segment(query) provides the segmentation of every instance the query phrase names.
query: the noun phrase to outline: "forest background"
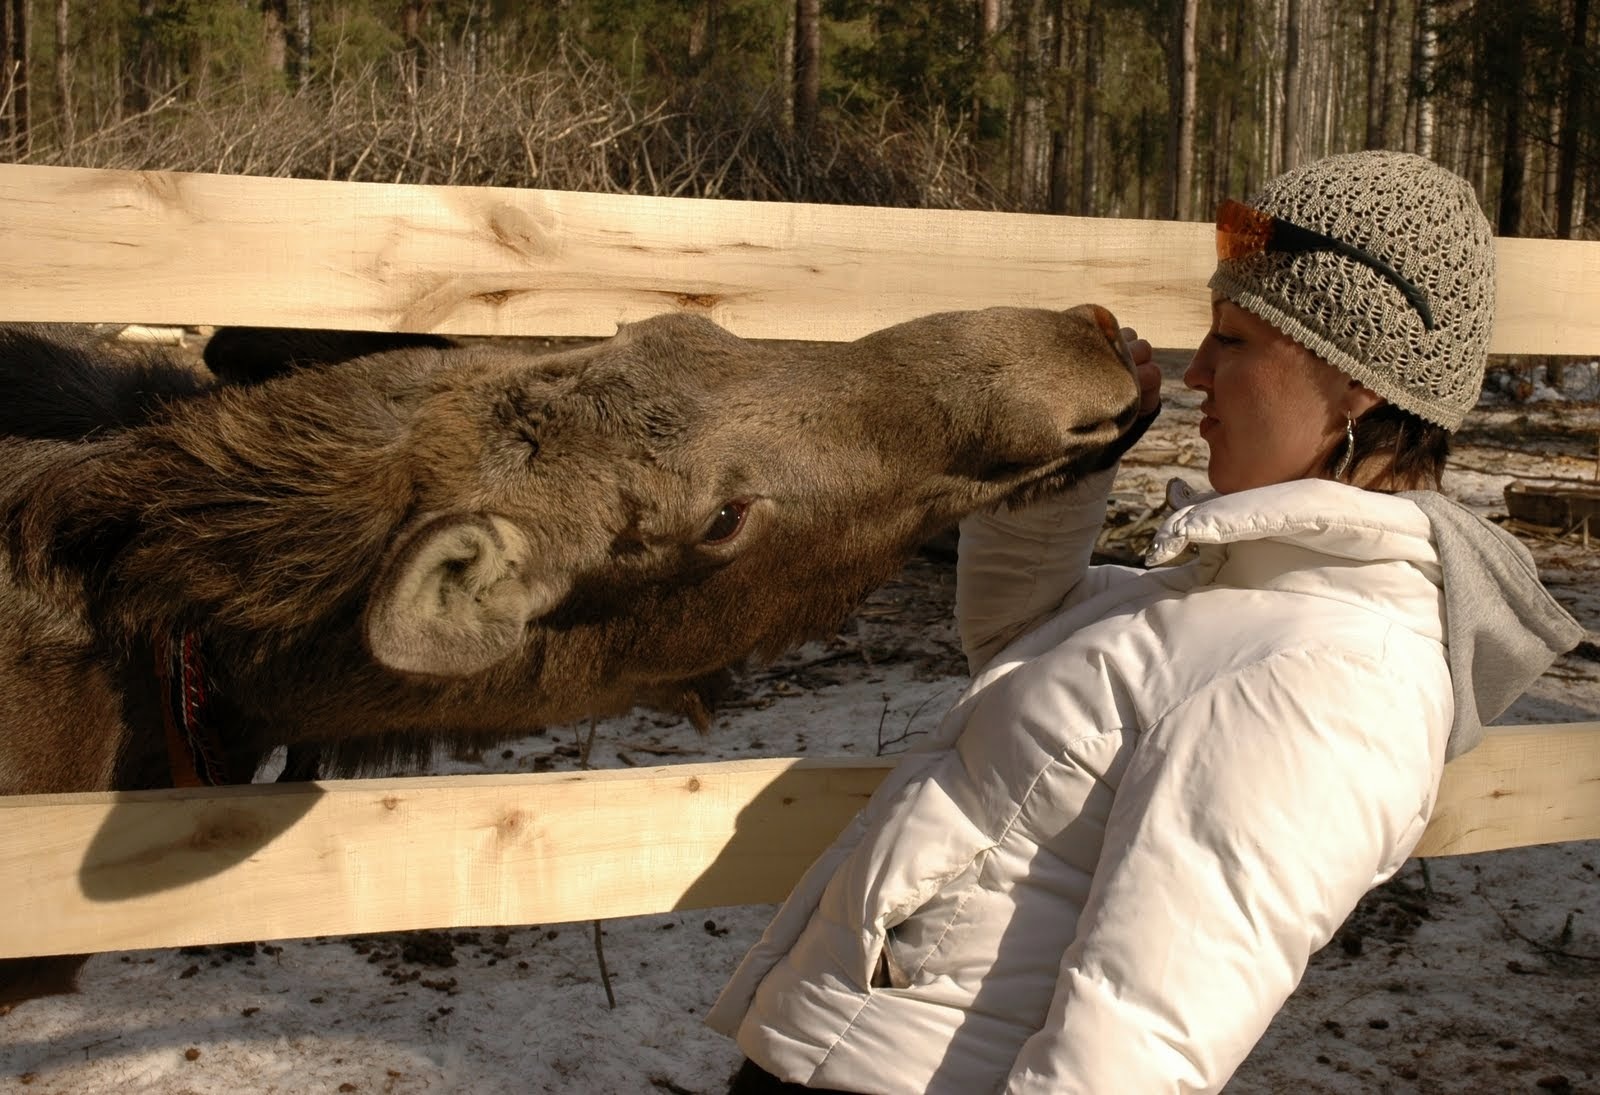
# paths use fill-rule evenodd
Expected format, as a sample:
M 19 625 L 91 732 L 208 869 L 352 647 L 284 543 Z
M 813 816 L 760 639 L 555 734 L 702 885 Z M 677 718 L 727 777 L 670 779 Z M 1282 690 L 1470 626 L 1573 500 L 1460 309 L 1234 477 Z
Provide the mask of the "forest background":
M 1500 235 L 1600 238 L 1600 58 L 1589 0 L 1210 0 L 548 0 L 0 0 L 0 159 L 22 162 L 400 182 L 521 186 L 646 194 L 1206 220 L 1222 196 L 1247 197 L 1265 177 L 1326 153 L 1372 147 L 1404 148 L 1430 157 L 1471 179 Z

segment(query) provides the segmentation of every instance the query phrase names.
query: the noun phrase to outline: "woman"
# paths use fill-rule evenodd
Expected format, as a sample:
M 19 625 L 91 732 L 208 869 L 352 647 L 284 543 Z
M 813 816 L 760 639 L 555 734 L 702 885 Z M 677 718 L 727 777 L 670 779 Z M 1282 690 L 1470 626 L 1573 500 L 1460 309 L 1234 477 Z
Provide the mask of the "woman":
M 1200 393 L 1213 495 L 1177 491 L 1144 569 L 1087 565 L 1113 472 L 1093 474 L 1064 497 L 967 520 L 961 531 L 957 613 L 974 680 L 928 748 L 904 759 L 841 839 L 812 867 L 708 1017 L 750 1056 L 733 1091 L 1141 1093 L 1220 1090 L 1362 894 L 1402 866 L 1430 818 L 1444 761 L 1460 753 L 1581 631 L 1540 586 L 1528 554 L 1511 538 L 1435 493 L 1452 432 L 1481 389 L 1494 299 L 1491 232 L 1466 182 L 1418 156 L 1372 152 L 1326 158 L 1273 180 L 1251 207 L 1223 206 L 1211 328 L 1184 377 Z M 1150 412 L 1159 408 L 1159 380 L 1145 343 L 1132 342 Z

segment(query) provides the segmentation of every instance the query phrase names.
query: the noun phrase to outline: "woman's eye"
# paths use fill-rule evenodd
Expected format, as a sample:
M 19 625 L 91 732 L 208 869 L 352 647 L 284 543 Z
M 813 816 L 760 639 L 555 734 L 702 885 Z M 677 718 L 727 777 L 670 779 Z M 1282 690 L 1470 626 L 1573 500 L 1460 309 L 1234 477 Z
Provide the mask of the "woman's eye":
M 723 505 L 702 536 L 702 544 L 713 545 L 722 544 L 732 540 L 741 530 L 750 503 L 743 499 L 730 501 Z

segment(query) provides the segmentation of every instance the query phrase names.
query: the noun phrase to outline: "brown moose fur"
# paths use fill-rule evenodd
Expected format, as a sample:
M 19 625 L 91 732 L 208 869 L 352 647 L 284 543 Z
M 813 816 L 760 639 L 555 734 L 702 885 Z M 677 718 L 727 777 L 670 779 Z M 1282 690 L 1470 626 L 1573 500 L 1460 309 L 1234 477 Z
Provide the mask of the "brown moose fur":
M 726 668 L 828 632 L 930 534 L 979 508 L 1053 489 L 1077 475 L 1128 425 L 1137 393 L 1108 313 L 1090 306 L 1066 312 L 1002 309 L 924 317 L 842 345 L 788 345 L 742 341 L 706 320 L 672 315 L 637 323 L 596 345 L 540 357 L 491 347 L 409 348 L 192 394 L 127 418 L 66 388 L 50 430 L 0 421 L 5 529 L 0 565 L 0 794 L 152 787 L 170 783 L 152 644 L 190 630 L 202 637 L 213 724 L 232 776 L 246 780 L 275 746 L 317 745 L 327 775 L 384 769 L 428 755 L 437 742 L 495 738 L 645 703 L 704 719 L 704 693 Z M 0 386 L 32 383 L 37 404 L 51 375 L 78 389 L 118 369 L 94 343 L 44 342 L 37 331 L 0 331 Z M 736 536 L 711 544 L 733 525 L 729 503 L 748 506 Z

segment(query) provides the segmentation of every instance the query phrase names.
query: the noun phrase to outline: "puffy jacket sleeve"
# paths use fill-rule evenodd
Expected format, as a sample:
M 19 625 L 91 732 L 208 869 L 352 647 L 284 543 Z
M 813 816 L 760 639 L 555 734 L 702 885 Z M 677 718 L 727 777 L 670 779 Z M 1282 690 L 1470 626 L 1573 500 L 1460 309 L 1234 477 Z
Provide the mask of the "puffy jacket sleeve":
M 1017 510 L 1005 509 L 969 516 L 960 524 L 956 617 L 970 671 L 975 674 L 1007 644 L 1047 614 L 1057 609 L 1084 577 L 1106 513 L 1106 502 L 1115 474 L 1115 467 L 1088 475 L 1069 490 Z
M 1346 653 L 1283 651 L 1208 685 L 1147 728 L 1129 760 L 1110 811 L 1101 856 L 1075 939 L 1063 958 L 1048 1020 L 1023 1046 L 1004 1090 L 1014 1094 L 1211 1092 L 1222 1088 L 1296 986 L 1311 954 L 1325 944 L 1367 890 L 1399 869 L 1419 840 L 1436 796 L 1450 714 L 1447 685 L 1408 679 L 1406 665 L 1386 666 Z

